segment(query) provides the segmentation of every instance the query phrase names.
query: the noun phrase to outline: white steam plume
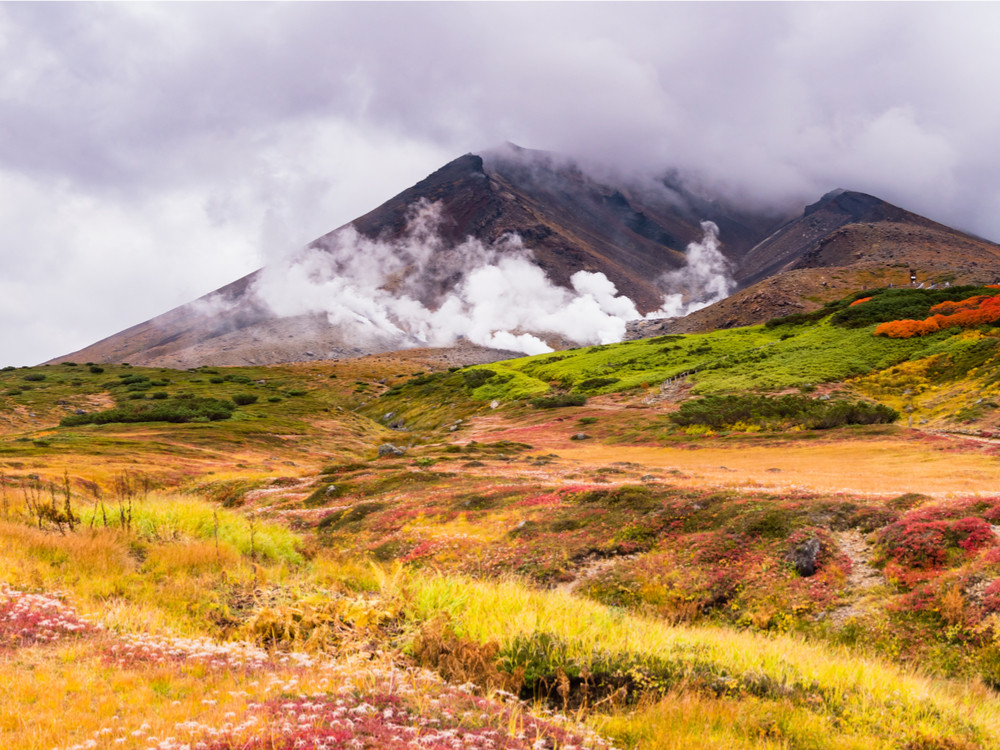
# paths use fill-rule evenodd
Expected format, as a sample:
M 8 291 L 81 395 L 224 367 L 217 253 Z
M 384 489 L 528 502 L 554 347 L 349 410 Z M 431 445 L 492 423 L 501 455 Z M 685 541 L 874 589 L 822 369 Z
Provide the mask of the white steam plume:
M 321 244 L 311 246 L 285 264 L 269 267 L 260 276 L 253 291 L 280 317 L 323 312 L 331 325 L 347 327 L 357 340 L 391 341 L 398 346 L 448 346 L 463 338 L 480 345 L 537 354 L 553 350 L 537 334 L 554 334 L 579 344 L 613 343 L 623 339 L 627 321 L 641 317 L 631 299 L 618 294 L 615 286 L 604 274 L 579 271 L 570 278 L 572 290 L 554 285 L 530 257 L 517 235 L 507 235 L 489 245 L 470 237 L 456 246 L 446 244 L 438 231 L 442 218 L 439 204 L 422 201 L 412 207 L 405 234 L 397 240 L 372 240 L 347 226 Z M 423 302 L 433 297 L 436 301 L 433 309 Z
M 728 297 L 736 286 L 736 281 L 731 277 L 729 262 L 720 250 L 719 228 L 713 221 L 701 221 L 704 236 L 700 242 L 691 242 L 686 249 L 686 265 L 661 276 L 659 280 L 660 286 L 671 291 L 665 294 L 661 309 L 650 314 L 646 318 L 682 317 Z

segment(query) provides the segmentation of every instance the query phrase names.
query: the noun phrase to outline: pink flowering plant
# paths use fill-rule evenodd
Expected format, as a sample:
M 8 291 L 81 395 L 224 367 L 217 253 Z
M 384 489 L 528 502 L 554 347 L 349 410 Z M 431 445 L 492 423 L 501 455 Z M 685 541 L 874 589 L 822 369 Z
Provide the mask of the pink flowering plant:
M 76 613 L 74 609 L 53 595 L 25 593 L 0 583 L 0 650 L 36 644 L 52 643 L 64 638 L 82 635 L 96 631 L 96 627 Z

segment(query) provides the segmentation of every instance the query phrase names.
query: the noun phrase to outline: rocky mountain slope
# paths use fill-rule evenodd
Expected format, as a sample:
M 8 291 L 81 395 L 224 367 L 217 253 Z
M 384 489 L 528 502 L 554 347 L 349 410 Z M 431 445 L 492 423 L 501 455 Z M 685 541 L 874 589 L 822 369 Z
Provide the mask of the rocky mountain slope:
M 641 322 L 633 326 L 629 336 L 635 338 L 657 334 L 699 332 L 754 324 L 797 312 L 809 312 L 853 290 L 908 286 L 937 286 L 967 284 L 990 284 L 1000 282 L 1000 245 L 961 232 L 862 193 L 837 190 L 806 208 L 801 216 L 791 221 L 750 250 L 738 265 L 736 275 L 741 288 L 727 298 L 679 319 Z
M 580 271 L 603 274 L 644 315 L 663 304 L 659 276 L 685 265 L 684 249 L 704 236 L 703 220 L 719 226 L 723 252 L 734 262 L 782 223 L 785 216 L 742 210 L 688 193 L 674 181 L 627 186 L 593 178 L 571 163 L 553 155 L 509 145 L 489 152 L 462 156 L 352 223 L 315 240 L 302 254 L 313 253 L 331 274 L 346 277 L 360 272 L 342 257 L 345 236 L 376 243 L 379 252 L 389 248 L 393 268 L 379 279 L 378 290 L 414 299 L 431 311 L 469 275 L 468 238 L 497 258 L 521 253 L 556 287 L 570 289 L 572 275 Z M 342 357 L 415 345 L 392 329 L 367 330 L 364 336 L 319 309 L 287 314 L 261 288 L 266 285 L 271 292 L 287 267 L 260 270 L 201 298 L 62 358 L 170 366 L 261 363 Z M 415 209 L 430 205 L 436 209 L 431 226 L 415 226 Z M 545 337 L 556 346 L 561 340 Z

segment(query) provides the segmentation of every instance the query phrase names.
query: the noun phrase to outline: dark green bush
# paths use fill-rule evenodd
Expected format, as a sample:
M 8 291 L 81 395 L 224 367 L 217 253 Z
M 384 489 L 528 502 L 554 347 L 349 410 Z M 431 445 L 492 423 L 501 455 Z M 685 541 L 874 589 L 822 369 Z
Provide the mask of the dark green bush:
M 619 382 L 620 378 L 606 377 L 597 377 L 584 380 L 577 385 L 577 390 L 582 391 L 595 390 L 603 387 L 609 385 Z
M 159 400 L 155 402 L 145 400 L 140 404 L 124 404 L 108 410 L 81 415 L 71 415 L 63 418 L 60 424 L 64 426 L 73 426 L 91 424 L 152 422 L 158 421 L 180 423 L 195 421 L 216 421 L 229 418 L 236 407 L 232 402 L 212 398 L 178 397 L 173 399 Z M 142 400 L 143 394 L 136 393 L 136 397 Z
M 216 384 L 221 384 L 225 382 L 225 378 L 218 376 L 214 376 L 209 379 L 209 383 Z
M 531 404 L 536 408 L 556 408 L 574 406 L 581 406 L 586 404 L 587 400 L 586 396 L 579 394 L 574 394 L 564 393 L 551 396 L 532 399 Z
M 231 398 L 236 405 L 243 406 L 253 404 L 258 401 L 258 396 L 254 394 L 242 393 L 236 394 Z
M 483 368 L 463 371 L 462 374 L 465 386 L 471 391 L 483 385 L 496 375 L 495 371 Z
M 41 373 L 29 373 L 23 376 L 23 380 L 31 382 L 38 382 L 42 381 L 46 379 L 46 375 Z
M 899 413 L 890 407 L 866 402 L 826 401 L 799 395 L 789 395 L 777 397 L 746 395 L 729 395 L 725 396 L 710 396 L 686 402 L 669 417 L 676 424 L 681 426 L 702 425 L 717 429 L 728 427 L 738 423 L 752 424 L 767 427 L 783 427 L 800 426 L 810 429 L 823 429 L 851 424 L 891 423 L 898 419 Z
M 89 372 L 96 374 L 100 374 L 104 372 L 104 368 L 98 365 L 89 365 Z
M 150 398 L 156 400 L 164 400 L 169 398 L 169 394 L 164 391 L 157 391 L 150 394 Z

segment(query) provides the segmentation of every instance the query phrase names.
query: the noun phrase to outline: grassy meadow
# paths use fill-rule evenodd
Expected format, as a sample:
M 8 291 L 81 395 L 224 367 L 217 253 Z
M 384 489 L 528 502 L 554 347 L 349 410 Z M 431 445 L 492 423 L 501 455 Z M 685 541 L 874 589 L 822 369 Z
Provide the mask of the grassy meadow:
M 582 348 L 481 366 L 448 369 L 416 353 L 284 366 L 167 370 L 86 362 L 0 370 L 0 682 L 0 747 L 57 749 L 494 748 L 875 748 L 945 750 L 1000 747 L 1000 466 L 997 460 L 997 329 L 985 324 L 899 339 L 873 335 L 886 320 L 924 319 L 945 291 L 927 295 L 858 293 L 814 313 L 753 327 Z M 984 290 L 956 289 L 960 302 Z

